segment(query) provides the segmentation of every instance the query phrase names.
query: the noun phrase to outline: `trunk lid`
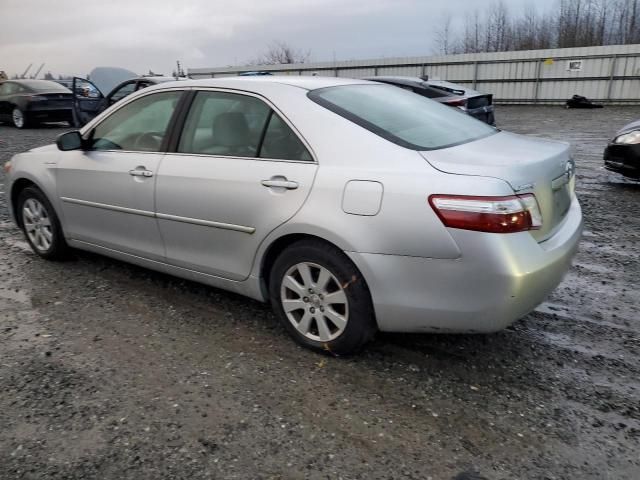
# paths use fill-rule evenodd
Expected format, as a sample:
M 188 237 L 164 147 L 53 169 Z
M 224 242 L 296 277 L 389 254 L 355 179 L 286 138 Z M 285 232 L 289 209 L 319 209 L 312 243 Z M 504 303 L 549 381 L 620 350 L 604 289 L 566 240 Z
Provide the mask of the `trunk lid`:
M 569 145 L 565 143 L 534 138 L 506 132 L 500 132 L 483 139 L 444 149 L 421 152 L 422 156 L 435 168 L 446 173 L 497 178 L 506 181 L 516 193 L 535 193 L 543 218 L 543 224 L 540 229 L 531 231 L 532 236 L 540 243 L 553 235 L 566 215 L 574 196 L 575 174 L 575 165 L 571 159 Z

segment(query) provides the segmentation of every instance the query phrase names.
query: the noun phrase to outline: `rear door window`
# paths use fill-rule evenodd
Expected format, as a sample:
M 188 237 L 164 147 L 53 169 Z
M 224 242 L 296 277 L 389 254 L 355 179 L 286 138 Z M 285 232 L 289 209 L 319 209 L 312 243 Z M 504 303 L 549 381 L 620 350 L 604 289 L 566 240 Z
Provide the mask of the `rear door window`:
M 198 92 L 192 104 L 179 142 L 178 151 L 184 153 L 205 154 L 244 157 L 257 157 L 262 133 L 270 116 L 270 108 L 262 101 L 254 97 L 239 94 L 224 92 Z
M 258 98 L 247 95 L 225 92 L 203 92 L 197 93 L 188 114 L 178 146 L 178 152 L 208 155 L 309 161 L 313 159 L 307 149 L 287 123 L 264 102 Z

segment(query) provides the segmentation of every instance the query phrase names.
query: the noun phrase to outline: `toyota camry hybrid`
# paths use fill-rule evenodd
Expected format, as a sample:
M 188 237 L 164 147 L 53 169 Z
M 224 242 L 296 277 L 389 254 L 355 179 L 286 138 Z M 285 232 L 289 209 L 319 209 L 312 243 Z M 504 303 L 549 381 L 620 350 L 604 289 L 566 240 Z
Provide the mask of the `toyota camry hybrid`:
M 574 192 L 575 167 L 567 144 L 507 133 L 414 93 L 383 84 L 338 78 L 261 76 L 172 82 L 146 88 L 113 105 L 79 130 L 62 134 L 54 144 L 16 155 L 6 166 L 10 212 L 36 254 L 49 259 L 63 257 L 70 247 L 96 252 L 269 302 L 289 333 L 304 346 L 341 355 L 359 350 L 378 330 L 409 332 L 492 332 L 502 329 L 534 309 L 558 285 L 568 268 L 581 236 L 582 213 Z

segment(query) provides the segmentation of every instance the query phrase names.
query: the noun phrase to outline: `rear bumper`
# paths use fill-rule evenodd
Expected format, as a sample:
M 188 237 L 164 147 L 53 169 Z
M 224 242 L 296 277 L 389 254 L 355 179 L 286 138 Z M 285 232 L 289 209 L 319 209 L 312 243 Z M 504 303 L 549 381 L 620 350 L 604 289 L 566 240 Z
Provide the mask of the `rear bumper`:
M 604 165 L 606 169 L 626 176 L 635 179 L 640 179 L 640 145 L 609 144 L 604 151 Z
M 488 234 L 453 229 L 449 230 L 462 251 L 462 257 L 452 260 L 420 258 L 373 254 L 347 253 L 366 278 L 371 292 L 379 328 L 383 331 L 481 333 L 501 330 L 531 311 L 559 284 L 569 267 L 578 245 L 582 230 L 582 216 L 579 204 L 575 199 L 557 234 L 539 245 L 527 232 L 506 235 Z

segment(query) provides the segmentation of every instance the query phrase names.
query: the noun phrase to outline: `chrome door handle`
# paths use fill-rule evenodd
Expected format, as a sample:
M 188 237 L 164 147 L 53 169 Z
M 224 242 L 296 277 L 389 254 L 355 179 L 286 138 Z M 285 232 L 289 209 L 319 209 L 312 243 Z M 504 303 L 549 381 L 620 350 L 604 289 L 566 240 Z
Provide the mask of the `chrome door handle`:
M 129 170 L 129 174 L 133 176 L 149 177 L 153 177 L 153 172 L 145 169 L 131 169 L 133 170 Z
M 280 180 L 262 180 L 261 184 L 266 187 L 275 188 L 284 188 L 290 190 L 296 189 L 300 186 L 296 181 Z

